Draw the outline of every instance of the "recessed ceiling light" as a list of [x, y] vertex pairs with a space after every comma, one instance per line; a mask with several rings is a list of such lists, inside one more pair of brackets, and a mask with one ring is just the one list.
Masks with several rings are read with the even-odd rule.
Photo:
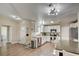
[[12, 18], [16, 18], [16, 16], [12, 15], [11, 16]]
[[11, 15], [12, 18], [17, 20], [21, 20], [21, 18], [17, 16], [13, 15]]
[[55, 14], [58, 15], [58, 13]]
[[54, 23], [54, 21], [51, 21], [51, 23]]
[[18, 17], [15, 19], [20, 20], [22, 19]]
[[60, 12], [59, 8], [57, 11]]

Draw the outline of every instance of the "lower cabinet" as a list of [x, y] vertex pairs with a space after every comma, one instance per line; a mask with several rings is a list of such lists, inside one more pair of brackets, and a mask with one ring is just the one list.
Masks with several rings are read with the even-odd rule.
[[31, 43], [31, 48], [36, 48], [36, 40], [32, 40]]
[[39, 47], [47, 42], [50, 42], [50, 37], [48, 36], [44, 36], [40, 37], [36, 37], [32, 39], [34, 40], [31, 40], [31, 48], [35, 48]]
[[37, 38], [33, 40], [31, 40], [31, 48], [36, 48], [41, 46], [42, 44], [42, 38], [40, 37], [38, 38]]

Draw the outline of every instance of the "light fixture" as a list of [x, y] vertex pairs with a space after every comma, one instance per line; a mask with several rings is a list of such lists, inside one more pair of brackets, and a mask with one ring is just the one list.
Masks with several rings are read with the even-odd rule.
[[51, 4], [53, 3], [49, 4], [49, 8], [50, 7], [48, 15], [58, 15], [58, 14], [60, 10], [57, 9], [55, 4]]
[[21, 18], [17, 16], [13, 15], [11, 15], [12, 18], [17, 20], [21, 20]]
[[10, 15], [14, 18], [16, 18], [16, 16], [12, 15]]
[[54, 21], [51, 21], [51, 23], [54, 23]]
[[17, 17], [16, 18], [17, 20], [21, 20], [21, 18]]

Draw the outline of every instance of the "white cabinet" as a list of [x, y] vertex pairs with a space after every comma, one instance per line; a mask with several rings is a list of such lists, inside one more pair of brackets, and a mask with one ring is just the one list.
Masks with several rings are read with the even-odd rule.
[[44, 36], [42, 36], [42, 43], [43, 45], [46, 41], [46, 37]]
[[44, 44], [46, 42], [50, 42], [50, 36], [42, 36], [42, 44]]
[[60, 33], [60, 26], [58, 25], [54, 26], [45, 26], [44, 28], [44, 32], [50, 32], [51, 29], [56, 29], [58, 33], [59, 31]]

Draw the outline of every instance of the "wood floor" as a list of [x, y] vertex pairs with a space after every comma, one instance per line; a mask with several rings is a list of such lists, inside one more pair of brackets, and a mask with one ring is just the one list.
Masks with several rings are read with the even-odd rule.
[[35, 49], [25, 48], [25, 46], [20, 44], [18, 44], [10, 45], [8, 51], [8, 55], [11, 56], [35, 56], [48, 55], [46, 56], [52, 55], [53, 51], [54, 48], [52, 44], [48, 43], [40, 47]]
[[[27, 48], [23, 45], [19, 44], [14, 44], [9, 46], [8, 51], [8, 56], [58, 56], [59, 54], [58, 53], [59, 51], [58, 50], [56, 51], [55, 52], [54, 45], [50, 43], [46, 43], [46, 44], [38, 48], [34, 49]], [[77, 56], [77, 54], [73, 54], [68, 52], [63, 52], [65, 56]], [[56, 54], [53, 53], [56, 52]]]

